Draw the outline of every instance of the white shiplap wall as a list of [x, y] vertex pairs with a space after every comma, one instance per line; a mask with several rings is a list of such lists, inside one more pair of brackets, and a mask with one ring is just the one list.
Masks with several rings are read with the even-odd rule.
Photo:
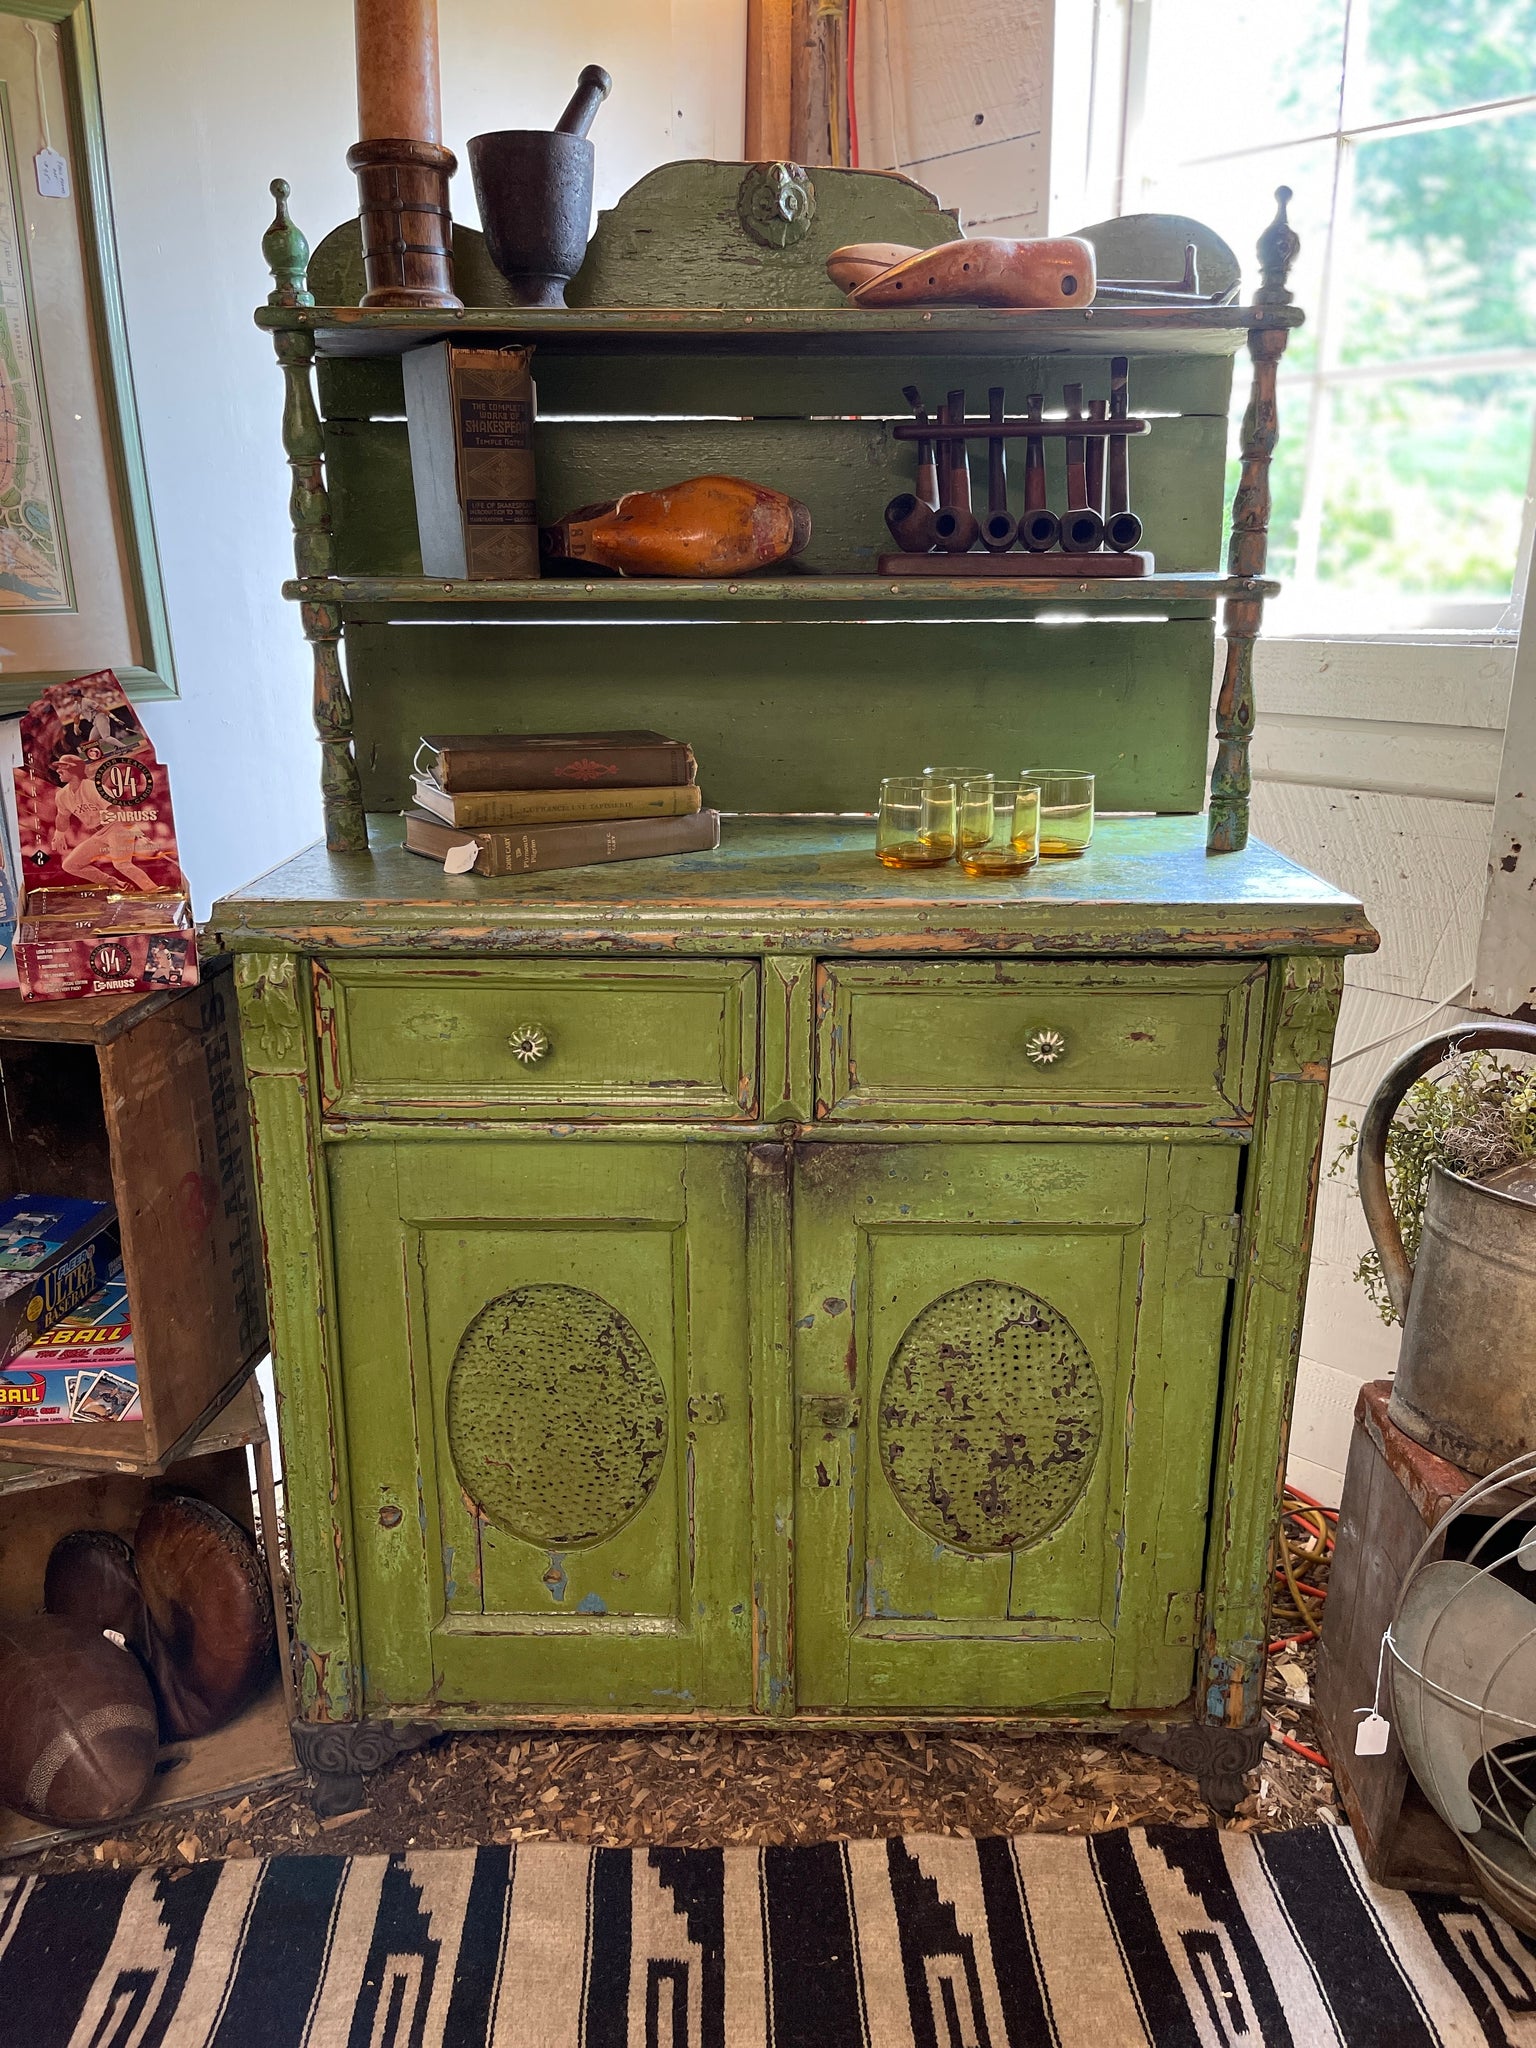
[[1357, 1388], [1394, 1370], [1400, 1332], [1382, 1323], [1353, 1275], [1368, 1240], [1351, 1172], [1329, 1179], [1325, 1168], [1345, 1136], [1336, 1119], [1359, 1117], [1387, 1066], [1417, 1038], [1473, 1015], [1459, 1003], [1469, 992], [1487, 874], [1489, 836], [1514, 656], [1510, 648], [1274, 640], [1257, 648], [1253, 818], [1254, 833], [1362, 900], [1383, 939], [1380, 952], [1348, 962], [1330, 1098], [1330, 1119], [1292, 1434], [1290, 1468], [1297, 1483], [1331, 1504], [1339, 1498]]

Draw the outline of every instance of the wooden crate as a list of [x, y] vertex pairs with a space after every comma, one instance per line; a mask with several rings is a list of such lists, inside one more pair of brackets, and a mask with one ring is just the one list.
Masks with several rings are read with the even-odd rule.
[[117, 1205], [137, 1353], [143, 1420], [39, 1427], [0, 1426], [0, 1460], [121, 1471], [162, 1469], [221, 1407], [267, 1349], [266, 1317], [236, 1006], [227, 961], [214, 961], [195, 990], [24, 1004], [14, 991], [0, 994], [0, 1198], [23, 1192], [111, 1199]]
[[[1316, 1704], [1327, 1756], [1371, 1877], [1381, 1884], [1409, 1890], [1474, 1891], [1469, 1862], [1455, 1834], [1436, 1814], [1411, 1775], [1394, 1731], [1382, 1756], [1357, 1756], [1353, 1750], [1359, 1709], [1373, 1703], [1383, 1634], [1390, 1623], [1406, 1572], [1436, 1522], [1475, 1480], [1403, 1434], [1387, 1418], [1391, 1380], [1365, 1384], [1357, 1402], [1318, 1663]], [[1428, 1562], [1447, 1553], [1443, 1538], [1425, 1555]], [[1392, 1711], [1384, 1683], [1382, 1712]]]
[[[208, 1500], [250, 1532], [261, 1547], [272, 1586], [277, 1629], [278, 1667], [265, 1691], [229, 1724], [204, 1737], [163, 1746], [149, 1795], [134, 1814], [109, 1826], [119, 1829], [156, 1814], [249, 1790], [298, 1775], [288, 1726], [295, 1711], [290, 1648], [268, 1430], [255, 1380], [248, 1380], [163, 1478], [116, 1472], [81, 1475], [50, 1465], [0, 1468], [0, 1619], [11, 1620], [40, 1614], [47, 1558], [59, 1538], [77, 1529], [106, 1529], [130, 1539], [144, 1507], [154, 1495], [181, 1490]], [[0, 1807], [0, 1858], [25, 1853], [84, 1834], [108, 1831], [59, 1829]], [[247, 1446], [256, 1466], [254, 1495]]]

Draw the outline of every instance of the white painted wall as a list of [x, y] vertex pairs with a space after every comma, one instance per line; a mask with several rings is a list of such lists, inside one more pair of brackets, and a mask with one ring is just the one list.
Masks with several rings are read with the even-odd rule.
[[[260, 9], [192, 0], [94, 0], [105, 120], [128, 330], [181, 694], [179, 702], [145, 707], [145, 721], [170, 768], [183, 856], [202, 912], [217, 894], [259, 874], [318, 834], [318, 764], [308, 716], [310, 670], [295, 611], [277, 593], [292, 564], [279, 421], [281, 387], [269, 341], [252, 327], [251, 310], [270, 288], [258, 244], [271, 215], [270, 178], [290, 179], [295, 217], [313, 241], [356, 209], [355, 183], [342, 159], [356, 132], [350, 0], [269, 0]], [[552, 126], [583, 63], [602, 62], [616, 82], [596, 125], [599, 206], [608, 204], [648, 169], [677, 156], [740, 157], [746, 0], [564, 0], [559, 8], [509, 7], [497, 0], [441, 0], [445, 136], [462, 157], [466, 137], [489, 127]], [[452, 188], [458, 217], [476, 221], [467, 164]]]

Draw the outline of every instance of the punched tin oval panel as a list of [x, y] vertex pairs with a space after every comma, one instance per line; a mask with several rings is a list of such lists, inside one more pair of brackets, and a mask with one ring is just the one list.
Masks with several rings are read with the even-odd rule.
[[577, 1287], [550, 1284], [518, 1287], [489, 1302], [470, 1322], [456, 1348], [448, 1379], [446, 1405], [448, 1444], [460, 1485], [488, 1521], [508, 1533], [546, 1550], [574, 1548], [610, 1539], [644, 1506], [660, 1478], [668, 1443], [668, 1396], [660, 1373], [642, 1338], [622, 1314], [598, 1295]]
[[897, 1344], [881, 1386], [878, 1410], [879, 1453], [885, 1476], [904, 1512], [923, 1532], [954, 1548], [976, 1554], [1008, 1552], [1036, 1543], [1062, 1524], [1084, 1493], [1103, 1434], [1102, 1391], [1088, 1349], [1068, 1319], [1037, 1294], [995, 1280], [980, 1280], [937, 1297], [914, 1316]]

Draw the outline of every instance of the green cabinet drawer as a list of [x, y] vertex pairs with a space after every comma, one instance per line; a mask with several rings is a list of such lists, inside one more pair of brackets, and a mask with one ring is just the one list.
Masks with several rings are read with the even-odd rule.
[[826, 962], [818, 969], [816, 1000], [816, 1116], [832, 1120], [1247, 1125], [1253, 1117], [1261, 1035], [1265, 968], [1248, 964]]
[[752, 962], [469, 961], [451, 966], [368, 959], [315, 965], [315, 991], [323, 1111], [327, 1116], [423, 1119], [595, 1116], [620, 1119], [745, 1118], [756, 1102], [757, 970]]

